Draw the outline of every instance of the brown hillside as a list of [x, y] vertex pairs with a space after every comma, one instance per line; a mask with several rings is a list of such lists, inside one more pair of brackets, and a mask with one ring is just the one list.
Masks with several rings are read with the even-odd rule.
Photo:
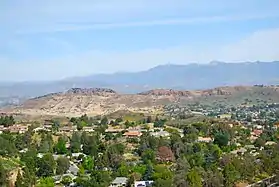
[[185, 91], [162, 89], [152, 90], [137, 94], [117, 94], [114, 90], [101, 88], [95, 88], [85, 89], [77, 88], [71, 89], [66, 92], [54, 93], [28, 100], [20, 106], [12, 108], [6, 111], [31, 115], [47, 115], [70, 116], [78, 116], [85, 113], [89, 115], [99, 115], [111, 113], [120, 110], [126, 110], [143, 113], [150, 112], [157, 110], [168, 104], [185, 102], [193, 100], [201, 100], [205, 98], [219, 99], [224, 97], [228, 98], [239, 99], [244, 97], [248, 97], [250, 98], [254, 96], [257, 98], [262, 97], [270, 98], [271, 97], [279, 100], [279, 91], [278, 87], [268, 87], [252, 86], [250, 87], [240, 86], [234, 87], [221, 87], [207, 90]]

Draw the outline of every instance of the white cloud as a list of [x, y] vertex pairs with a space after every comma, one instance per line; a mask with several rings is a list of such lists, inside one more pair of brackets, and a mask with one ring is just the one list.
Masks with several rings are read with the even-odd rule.
[[[2, 80], [6, 79], [29, 80], [27, 79], [39, 80], [58, 79], [73, 76], [82, 76], [94, 73], [109, 73], [117, 71], [135, 71], [147, 69], [161, 64], [172, 63], [182, 64], [193, 63], [206, 63], [213, 60], [220, 60], [230, 62], [258, 61], [271, 61], [279, 59], [279, 28], [276, 29], [264, 30], [253, 33], [249, 36], [240, 40], [237, 42], [223, 46], [212, 46], [209, 48], [194, 48], [191, 46], [179, 46], [162, 49], [149, 49], [132, 52], [102, 51], [96, 51], [94, 50], [79, 54], [72, 54], [66, 57], [62, 57], [57, 59], [41, 61], [42, 60], [36, 60], [25, 62], [16, 63], [3, 59], [1, 65], [3, 67], [0, 71]], [[10, 66], [5, 66], [5, 63], [14, 64]]]
[[128, 27], [144, 27], [148, 26], [169, 25], [182, 25], [201, 24], [217, 22], [227, 22], [232, 21], [249, 20], [264, 19], [268, 18], [279, 17], [279, 15], [272, 14], [258, 15], [259, 14], [251, 15], [246, 15], [242, 14], [244, 15], [221, 16], [204, 17], [184, 18], [167, 19], [159, 20], [153, 20], [134, 22], [112, 23], [89, 24], [55, 24], [50, 27], [48, 26], [42, 25], [41, 27], [37, 28], [28, 28], [25, 30], [21, 30], [17, 33], [21, 34], [28, 33], [49, 32], [72, 31], [86, 30], [105, 29], [119, 28]]
[[83, 0], [79, 1], [73, 0], [55, 0], [41, 1], [31, 0], [21, 1], [11, 0], [5, 3], [0, 2], [0, 23], [13, 31], [59, 31], [108, 28], [134, 26], [144, 26], [168, 24], [187, 24], [196, 22], [229, 21], [237, 19], [260, 18], [271, 16], [279, 16], [277, 8], [279, 4], [278, 0], [250, 0], [242, 1], [238, 0], [234, 1], [211, 0], [209, 4], [208, 0], [127, 0]]

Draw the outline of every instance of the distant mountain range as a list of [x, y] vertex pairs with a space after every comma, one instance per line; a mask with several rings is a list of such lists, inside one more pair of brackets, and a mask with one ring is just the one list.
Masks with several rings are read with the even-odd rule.
[[200, 89], [205, 89], [223, 86], [248, 85], [262, 84], [267, 85], [275, 85], [279, 84], [279, 61], [269, 62], [252, 62], [234, 63], [216, 62], [217, 61], [206, 64], [173, 65], [161, 65], [145, 71], [130, 73], [98, 74], [90, 76], [69, 78], [63, 80], [48, 82], [33, 82], [11, 83], [0, 83], [0, 98], [11, 98], [15, 101], [20, 101], [21, 98], [29, 98], [56, 92], [63, 92], [73, 87], [86, 88], [94, 87], [109, 88], [121, 93], [136, 93], [158, 88], [169, 89], [189, 90]]

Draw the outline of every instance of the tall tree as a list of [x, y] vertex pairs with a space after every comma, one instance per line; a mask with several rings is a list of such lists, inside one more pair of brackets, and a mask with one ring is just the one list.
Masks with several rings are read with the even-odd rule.
[[55, 146], [55, 150], [57, 153], [58, 154], [66, 154], [67, 152], [66, 143], [65, 138], [64, 138], [60, 136], [58, 139], [58, 141], [56, 145]]
[[55, 187], [55, 185], [54, 181], [52, 177], [48, 177], [44, 178], [41, 178], [38, 182], [38, 184], [36, 184], [36, 187]]
[[0, 186], [6, 186], [8, 182], [7, 179], [7, 173], [6, 169], [5, 169], [3, 164], [1, 160], [0, 162]]
[[191, 187], [202, 187], [202, 178], [197, 169], [198, 168], [193, 168], [187, 175], [187, 180], [188, 180]]
[[79, 134], [76, 132], [74, 132], [71, 139], [70, 144], [71, 152], [74, 153], [80, 152], [81, 148], [81, 140]]
[[238, 172], [232, 163], [227, 164], [224, 168], [223, 173], [225, 181], [225, 185], [226, 187], [230, 187], [234, 186], [234, 185], [236, 181], [239, 177], [239, 173]]
[[38, 176], [43, 177], [49, 177], [54, 175], [54, 170], [56, 166], [56, 163], [51, 153], [48, 153], [44, 155], [39, 161], [39, 168], [37, 172]]
[[151, 163], [149, 162], [147, 165], [146, 171], [145, 172], [143, 176], [143, 180], [146, 180], [147, 181], [152, 179], [152, 176], [154, 172], [154, 169]]
[[70, 165], [69, 159], [65, 157], [59, 157], [56, 162], [57, 162], [56, 169], [56, 174], [61, 175], [65, 173], [67, 173], [65, 172], [69, 169]]

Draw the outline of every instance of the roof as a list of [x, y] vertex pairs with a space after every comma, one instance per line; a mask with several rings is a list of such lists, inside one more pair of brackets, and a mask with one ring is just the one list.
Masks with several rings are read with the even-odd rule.
[[127, 136], [140, 136], [143, 134], [141, 132], [137, 131], [128, 131], [130, 132], [125, 132], [124, 135]]
[[125, 130], [123, 129], [109, 128], [104, 131], [106, 132], [110, 132], [112, 133], [117, 132], [121, 132]]
[[212, 141], [212, 138], [210, 137], [198, 137], [198, 141], [208, 142]]
[[134, 184], [135, 187], [146, 187], [151, 186], [151, 184], [155, 181], [135, 181]]
[[253, 134], [257, 135], [261, 135], [263, 131], [261, 130], [255, 130], [254, 129]]
[[272, 145], [276, 144], [276, 142], [272, 141], [268, 141], [264, 144], [267, 145]]
[[115, 178], [115, 180], [111, 183], [114, 184], [126, 184], [128, 182], [128, 178], [124, 177], [119, 177]]

